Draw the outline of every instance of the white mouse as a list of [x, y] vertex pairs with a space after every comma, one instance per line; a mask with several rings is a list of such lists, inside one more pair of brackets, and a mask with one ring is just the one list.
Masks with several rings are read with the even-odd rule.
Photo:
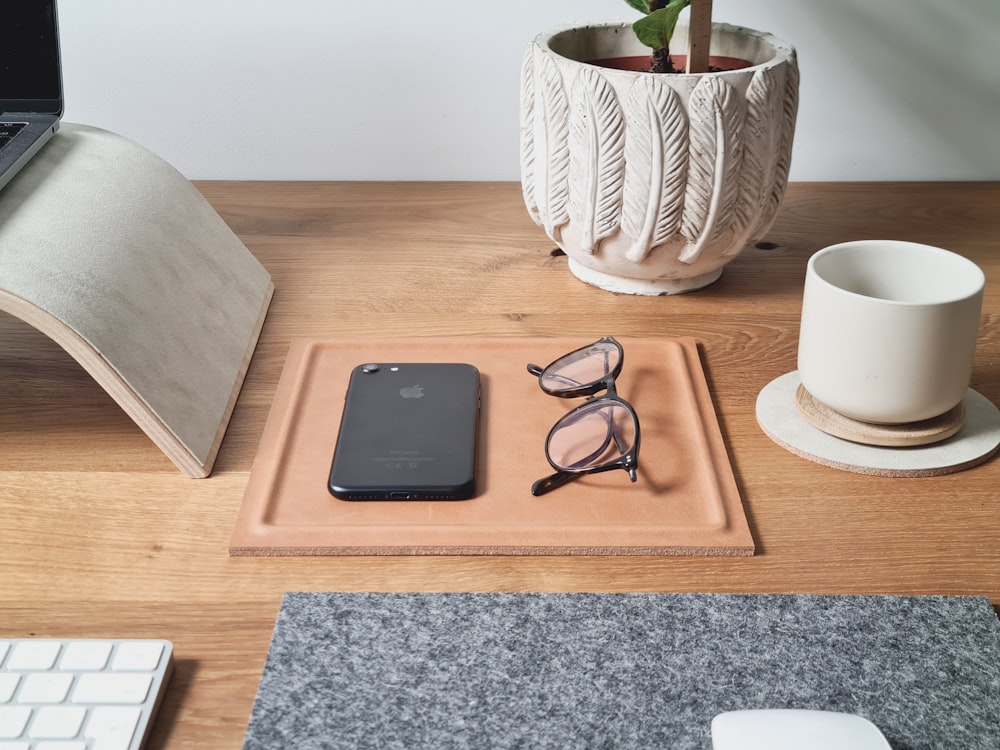
[[858, 715], [827, 711], [796, 709], [755, 709], [720, 713], [712, 720], [711, 733], [713, 750], [892, 750], [881, 732], [872, 722]]

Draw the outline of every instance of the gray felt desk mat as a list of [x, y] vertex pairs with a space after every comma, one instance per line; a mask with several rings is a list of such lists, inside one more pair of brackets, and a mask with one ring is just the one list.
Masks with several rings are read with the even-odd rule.
[[971, 597], [809, 596], [653, 594], [293, 594], [285, 594], [246, 736], [244, 749], [379, 748], [711, 748], [710, 721], [720, 711], [748, 708], [789, 707], [844, 711], [866, 716], [881, 729], [894, 750], [941, 748], [996, 750], [1000, 743], [1000, 625], [988, 599]]

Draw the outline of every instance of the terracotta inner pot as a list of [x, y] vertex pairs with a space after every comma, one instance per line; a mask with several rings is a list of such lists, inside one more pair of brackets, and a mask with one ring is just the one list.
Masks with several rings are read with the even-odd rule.
[[[607, 68], [644, 72], [649, 72], [651, 61], [651, 55], [641, 55], [637, 56], [630, 56], [607, 58], [587, 61], [591, 64]], [[734, 70], [751, 67], [753, 63], [739, 58], [720, 56], [709, 56], [709, 67], [714, 70]], [[671, 55], [671, 60], [678, 72], [683, 73], [686, 67], [686, 55]]]

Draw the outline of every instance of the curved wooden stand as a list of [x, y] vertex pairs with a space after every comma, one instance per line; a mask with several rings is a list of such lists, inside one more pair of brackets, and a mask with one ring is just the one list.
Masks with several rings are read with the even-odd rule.
[[270, 276], [188, 180], [159, 157], [118, 135], [86, 126], [66, 124], [32, 161], [0, 193], [0, 308], [40, 330], [72, 355], [185, 474], [196, 479], [210, 474], [264, 320], [273, 290]]

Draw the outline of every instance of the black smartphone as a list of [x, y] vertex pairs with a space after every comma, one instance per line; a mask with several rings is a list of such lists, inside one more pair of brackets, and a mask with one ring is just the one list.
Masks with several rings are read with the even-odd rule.
[[356, 366], [351, 373], [328, 483], [329, 493], [343, 500], [457, 500], [471, 498], [475, 493], [480, 394], [480, 372], [472, 365], [460, 363], [369, 363]]

